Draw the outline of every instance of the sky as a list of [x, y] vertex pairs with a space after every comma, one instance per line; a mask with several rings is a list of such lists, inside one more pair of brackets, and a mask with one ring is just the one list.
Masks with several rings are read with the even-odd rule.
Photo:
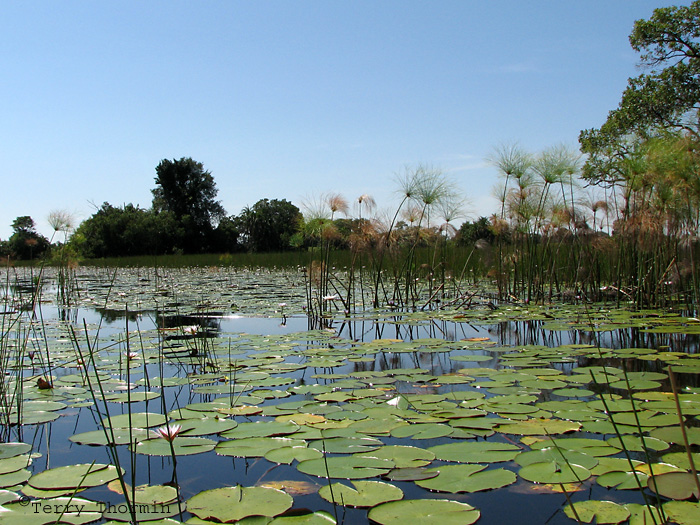
[[14, 218], [30, 214], [41, 233], [51, 238], [48, 214], [63, 209], [79, 222], [91, 216], [103, 202], [150, 207], [156, 167], [162, 159], [194, 158], [213, 174], [224, 209], [234, 215], [261, 199], [286, 199], [301, 207], [328, 192], [339, 193], [351, 201], [363, 194], [372, 194], [380, 209], [391, 210], [398, 204], [397, 174], [422, 164], [442, 171], [468, 199], [464, 220], [491, 214], [499, 208], [491, 192], [498, 181], [497, 170], [486, 160], [498, 146], [514, 144], [534, 153], [562, 144], [577, 149], [580, 130], [602, 126], [609, 111], [616, 107], [629, 77], [639, 75], [638, 55], [627, 42], [635, 20], [650, 17], [656, 7], [689, 3], [637, 0], [587, 0], [583, 2], [552, 0], [447, 0], [259, 1], [35, 1], [1, 3], [0, 76], [0, 157], [5, 165], [0, 190], [0, 240], [10, 237]]

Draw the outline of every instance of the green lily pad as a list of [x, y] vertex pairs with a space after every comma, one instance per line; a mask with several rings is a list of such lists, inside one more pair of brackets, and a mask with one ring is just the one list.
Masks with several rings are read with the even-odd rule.
[[568, 464], [563, 461], [550, 461], [548, 462], [533, 463], [522, 467], [518, 474], [526, 480], [538, 483], [555, 484], [575, 483], [584, 481], [592, 475], [589, 470], [581, 466], [573, 464]]
[[391, 481], [415, 481], [429, 479], [436, 477], [440, 473], [434, 469], [418, 468], [398, 468], [391, 470], [382, 477]]
[[0, 443], [0, 459], [8, 458], [24, 454], [32, 450], [32, 445], [24, 443], [17, 442], [15, 443]]
[[415, 424], [405, 425], [393, 428], [390, 433], [392, 437], [400, 438], [425, 439], [433, 439], [448, 436], [453, 433], [454, 429], [453, 427], [447, 425], [435, 423], [417, 423]]
[[97, 520], [102, 517], [103, 504], [77, 497], [59, 497], [27, 503], [26, 501], [10, 503], [3, 505], [6, 512], [0, 513], [0, 522], [19, 525], [28, 524], [39, 525], [60, 522], [75, 525], [83, 525]]
[[[651, 431], [650, 434], [653, 438], [656, 438], [665, 442], [684, 445], [682, 431], [678, 424], [677, 415], [676, 418], [676, 426], [659, 428]], [[700, 445], [700, 428], [694, 427], [687, 427], [685, 430], [689, 445]]]
[[471, 442], [462, 441], [455, 443], [450, 443], [431, 447], [426, 449], [435, 454], [438, 459], [445, 461], [452, 461], [462, 463], [473, 463], [486, 462], [490, 463], [513, 460], [521, 450], [518, 446], [512, 444], [495, 442]]
[[358, 454], [367, 457], [371, 457], [390, 460], [394, 463], [395, 468], [415, 468], [427, 465], [435, 459], [435, 454], [428, 450], [410, 446], [391, 445], [379, 448], [371, 452], [365, 452]]
[[[269, 522], [269, 525], [335, 525], [337, 522], [335, 518], [329, 513], [325, 511], [318, 511], [316, 512], [310, 512], [302, 514], [286, 516], [280, 516], [273, 519]], [[237, 522], [242, 525], [246, 525], [245, 520]]]
[[144, 440], [131, 446], [130, 450], [139, 454], [155, 456], [170, 456], [173, 454], [177, 456], [191, 455], [208, 452], [214, 449], [217, 444], [214, 440], [198, 437], [177, 436], [171, 442], [162, 438], [153, 438]]
[[215, 450], [217, 454], [225, 456], [242, 457], [263, 457], [274, 449], [286, 447], [306, 447], [306, 442], [303, 440], [280, 437], [262, 437], [260, 438], [246, 438], [220, 442], [216, 445]]
[[647, 481], [647, 486], [653, 491], [665, 497], [675, 500], [686, 500], [694, 496], [696, 498], [700, 497], [700, 492], [698, 491], [696, 481], [692, 473], [688, 472], [669, 472], [657, 475], [650, 476]]
[[20, 455], [8, 458], [0, 459], [0, 475], [9, 473], [17, 471], [28, 467], [32, 463], [32, 459], [30, 455], [22, 454], [24, 455]]
[[300, 426], [296, 423], [292, 421], [256, 421], [258, 422], [244, 423], [240, 424], [236, 427], [221, 434], [223, 438], [236, 439], [256, 437], [276, 437], [291, 434], [299, 430]]
[[237, 427], [238, 423], [232, 419], [222, 418], [199, 418], [195, 419], [190, 419], [178, 420], [177, 422], [181, 427], [180, 436], [202, 436], [222, 433]]
[[352, 455], [354, 456], [330, 457], [302, 461], [297, 465], [297, 469], [303, 473], [326, 478], [357, 479], [362, 479], [369, 478], [386, 474], [394, 467], [394, 463], [390, 460]]
[[631, 471], [613, 471], [600, 475], [596, 478], [596, 482], [600, 485], [607, 488], [615, 488], [619, 490], [642, 490], [646, 485], [648, 476], [644, 473], [637, 471]]
[[74, 435], [69, 438], [70, 441], [81, 444], [101, 446], [105, 446], [108, 444], [117, 444], [115, 445], [127, 444], [143, 440], [149, 438], [151, 434], [147, 429], [133, 428], [134, 429], [124, 428], [119, 428], [103, 430], [90, 431]]
[[213, 520], [224, 523], [237, 521], [252, 516], [262, 516], [273, 517], [283, 513], [292, 507], [293, 501], [292, 497], [278, 489], [262, 487], [243, 487], [239, 485], [234, 487], [227, 487], [203, 491], [189, 499], [187, 503], [187, 511], [204, 520]]
[[450, 465], [437, 467], [427, 470], [438, 472], [438, 476], [430, 479], [415, 481], [417, 485], [430, 490], [453, 493], [464, 492], [475, 492], [500, 488], [516, 482], [516, 476], [513, 472], [503, 469], [484, 470], [487, 465], [471, 465]]
[[501, 433], [523, 435], [543, 435], [560, 434], [579, 430], [582, 427], [580, 422], [552, 419], [528, 419], [528, 420], [511, 423], [506, 424], [502, 423], [496, 426], [495, 430]]
[[265, 459], [274, 463], [285, 464], [290, 464], [295, 460], [299, 462], [310, 459], [317, 459], [323, 457], [323, 453], [320, 451], [315, 449], [302, 446], [295, 446], [293, 447], [285, 447], [273, 449], [264, 454]]
[[109, 418], [105, 418], [102, 422], [103, 426], [115, 428], [127, 428], [131, 427], [142, 428], [148, 428], [158, 426], [165, 424], [167, 419], [164, 415], [157, 413], [144, 413], [140, 412], [138, 413], [124, 414], [113, 416]]
[[7, 488], [14, 487], [23, 483], [27, 481], [32, 475], [30, 471], [26, 469], [22, 469], [12, 472], [0, 475], [0, 488]]
[[700, 523], [700, 506], [697, 502], [677, 501], [670, 501], [663, 504], [663, 510], [667, 517], [673, 522], [679, 525], [694, 525]]
[[117, 468], [111, 465], [94, 463], [95, 464], [82, 464], [59, 467], [43, 471], [37, 474], [33, 475], [29, 481], [30, 486], [40, 489], [49, 489], [84, 488], [102, 485], [118, 478], [118, 473]]
[[344, 453], [367, 452], [375, 450], [384, 445], [380, 440], [367, 437], [359, 438], [347, 437], [349, 438], [338, 437], [324, 440], [312, 441], [309, 446], [328, 453]]
[[421, 499], [419, 500], [403, 500], [385, 503], [371, 509], [368, 515], [369, 519], [382, 525], [404, 525], [409, 522], [415, 522], [424, 525], [470, 525], [476, 522], [480, 516], [480, 511], [468, 504], [449, 500]]
[[588, 500], [574, 503], [575, 514], [570, 504], [564, 507], [564, 511], [569, 518], [573, 519], [577, 519], [584, 523], [590, 523], [595, 519], [595, 524], [615, 524], [620, 523], [628, 519], [630, 515], [630, 511], [625, 507], [616, 503], [608, 501], [602, 501]]
[[540, 449], [521, 452], [515, 459], [516, 463], [522, 466], [530, 465], [534, 463], [542, 463], [555, 461], [561, 463], [567, 463], [581, 466], [589, 470], [595, 467], [598, 463], [598, 459], [582, 452], [554, 447], [548, 447]]
[[323, 486], [319, 491], [319, 495], [327, 501], [345, 506], [356, 507], [374, 507], [382, 503], [399, 500], [403, 499], [403, 491], [393, 485], [378, 481], [363, 481], [359, 480], [352, 482], [354, 489], [338, 482]]

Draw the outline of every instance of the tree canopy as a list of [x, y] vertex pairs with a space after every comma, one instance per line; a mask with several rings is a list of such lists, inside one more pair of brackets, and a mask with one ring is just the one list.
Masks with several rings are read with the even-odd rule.
[[280, 251], [289, 249], [291, 237], [296, 233], [302, 220], [302, 215], [298, 207], [286, 200], [269, 199], [261, 199], [252, 206], [244, 208], [237, 219], [238, 229], [241, 234], [239, 241], [250, 251]]
[[7, 241], [5, 250], [7, 254], [19, 259], [31, 259], [40, 256], [49, 249], [50, 244], [47, 238], [36, 232], [34, 220], [29, 216], [19, 216], [13, 221], [12, 225], [13, 233]]
[[220, 202], [215, 199], [218, 193], [214, 179], [209, 171], [205, 171], [202, 163], [184, 157], [178, 160], [163, 159], [156, 168], [156, 187], [152, 190], [153, 198], [153, 211], [158, 212], [165, 211], [173, 213], [185, 233], [184, 251], [195, 252], [207, 250], [211, 234], [219, 221], [226, 213]]
[[618, 107], [609, 113], [607, 120], [599, 129], [589, 129], [581, 132], [579, 139], [583, 152], [589, 155], [583, 176], [593, 182], [614, 182], [628, 178], [630, 156], [638, 154], [640, 147], [646, 140], [667, 133], [677, 133], [700, 140], [700, 1], [696, 1], [688, 6], [657, 8], [648, 20], [638, 20], [629, 38], [632, 48], [641, 54], [639, 63], [647, 72], [630, 79]]

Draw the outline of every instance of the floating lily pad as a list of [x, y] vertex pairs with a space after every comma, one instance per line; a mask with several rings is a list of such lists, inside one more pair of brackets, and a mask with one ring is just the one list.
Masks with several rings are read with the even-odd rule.
[[349, 438], [337, 437], [335, 438], [313, 441], [308, 446], [327, 453], [344, 453], [367, 452], [375, 450], [383, 445], [382, 441], [374, 438], [365, 437], [359, 438], [347, 437]]
[[429, 479], [416, 481], [417, 485], [430, 490], [453, 493], [464, 492], [475, 492], [500, 488], [516, 482], [516, 476], [513, 472], [503, 469], [484, 470], [487, 465], [471, 465], [449, 465], [428, 469], [439, 473], [437, 477]]
[[699, 498], [700, 494], [697, 488], [697, 481], [691, 472], [668, 472], [657, 475], [650, 476], [647, 481], [647, 486], [653, 491], [665, 497], [675, 500], [686, 500], [692, 497]]
[[595, 519], [595, 524], [615, 524], [620, 523], [628, 519], [630, 515], [629, 510], [625, 507], [616, 503], [608, 501], [601, 501], [590, 500], [573, 503], [575, 514], [570, 505], [565, 506], [564, 511], [569, 518], [579, 520], [584, 523], [591, 523]]
[[208, 438], [179, 436], [174, 438], [171, 442], [162, 438], [152, 438], [141, 441], [130, 447], [130, 450], [139, 454], [155, 456], [169, 456], [173, 455], [180, 456], [197, 454], [212, 451], [217, 444], [217, 442]]
[[317, 449], [298, 446], [295, 447], [289, 447], [275, 448], [264, 454], [265, 459], [274, 463], [286, 464], [290, 464], [295, 460], [299, 462], [310, 459], [317, 459], [323, 457], [323, 453]]
[[238, 457], [262, 457], [274, 449], [286, 447], [306, 447], [306, 442], [303, 440], [280, 437], [264, 437], [260, 438], [246, 438], [219, 442], [215, 448], [216, 453], [220, 455]]
[[351, 482], [356, 489], [353, 489], [348, 486], [337, 482], [332, 484], [323, 486], [319, 491], [319, 495], [326, 500], [332, 503], [353, 507], [374, 507], [382, 503], [399, 500], [403, 498], [403, 491], [397, 487], [387, 483], [376, 481], [358, 481]]
[[81, 464], [59, 467], [43, 471], [37, 474], [33, 475], [29, 481], [30, 486], [40, 489], [51, 489], [84, 488], [96, 486], [104, 484], [117, 478], [118, 474], [117, 468], [111, 465], [94, 463], [95, 464]]
[[0, 520], [5, 523], [35, 525], [54, 523], [68, 523], [74, 525], [83, 525], [97, 520], [102, 517], [103, 504], [78, 497], [58, 497], [39, 501], [28, 505], [26, 501], [10, 503], [3, 505], [6, 512], [0, 513]]
[[677, 501], [670, 501], [663, 504], [663, 510], [667, 517], [673, 522], [679, 525], [694, 525], [700, 522], [700, 506], [697, 502]]
[[119, 428], [109, 429], [105, 430], [101, 430], [91, 431], [73, 435], [69, 439], [70, 441], [81, 444], [100, 446], [105, 446], [108, 444], [114, 444], [118, 445], [136, 442], [150, 437], [150, 432], [146, 429], [135, 428], [131, 429], [127, 428]]
[[513, 460], [521, 450], [518, 446], [506, 443], [492, 442], [464, 442], [460, 442], [434, 446], [427, 449], [431, 452], [440, 460], [457, 462], [462, 463], [473, 463], [486, 462], [490, 463]]
[[326, 478], [357, 479], [364, 479], [383, 475], [389, 472], [394, 466], [394, 462], [384, 459], [358, 456], [329, 457], [302, 461], [297, 465], [297, 469], [303, 473]]
[[568, 464], [563, 461], [551, 461], [547, 462], [532, 463], [521, 468], [518, 474], [526, 480], [538, 483], [556, 484], [583, 482], [592, 475], [589, 470], [581, 466], [573, 464]]
[[[284, 516], [280, 516], [273, 519], [269, 522], [269, 525], [334, 525], [337, 523], [335, 518], [329, 513], [325, 511], [318, 511], [316, 512], [310, 512], [296, 515]], [[246, 525], [245, 520], [238, 522], [242, 525]], [[251, 523], [250, 525], [255, 525]]]
[[24, 454], [31, 451], [32, 447], [30, 444], [22, 443], [16, 442], [18, 443], [0, 443], [0, 459], [8, 458]]
[[560, 434], [575, 431], [581, 429], [581, 423], [573, 421], [560, 420], [554, 419], [527, 419], [529, 420], [505, 424], [501, 423], [495, 427], [496, 431], [508, 434], [527, 435], [543, 435]]
[[401, 438], [411, 437], [413, 439], [433, 439], [448, 436], [453, 433], [454, 429], [448, 425], [433, 423], [415, 423], [417, 424], [405, 425], [393, 428], [390, 433], [392, 437]]
[[157, 413], [148, 413], [138, 412], [136, 413], [116, 415], [109, 418], [105, 418], [102, 423], [105, 427], [120, 428], [127, 428], [131, 427], [142, 428], [148, 428], [163, 425], [167, 419], [164, 415]]
[[271, 488], [259, 487], [243, 487], [239, 485], [234, 487], [227, 487], [203, 491], [189, 499], [187, 503], [187, 510], [191, 513], [204, 520], [213, 520], [224, 523], [237, 521], [252, 516], [262, 516], [273, 517], [283, 513], [291, 507], [293, 503], [292, 497], [280, 490]]
[[481, 512], [468, 504], [455, 501], [430, 499], [422, 499], [420, 500], [403, 500], [385, 503], [374, 508], [369, 511], [368, 518], [382, 525], [403, 525], [412, 521], [426, 525], [470, 525], [478, 520]]
[[415, 468], [427, 465], [435, 459], [435, 455], [432, 451], [410, 446], [390, 445], [392, 446], [384, 446], [373, 451], [357, 454], [367, 457], [371, 457], [390, 460], [394, 463], [395, 468]]

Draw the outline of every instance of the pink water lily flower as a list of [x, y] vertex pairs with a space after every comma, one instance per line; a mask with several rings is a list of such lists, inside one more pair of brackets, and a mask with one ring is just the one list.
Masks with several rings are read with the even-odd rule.
[[174, 425], [166, 425], [154, 430], [155, 437], [164, 439], [169, 442], [171, 442], [178, 436], [182, 429], [181, 425], [178, 424]]

